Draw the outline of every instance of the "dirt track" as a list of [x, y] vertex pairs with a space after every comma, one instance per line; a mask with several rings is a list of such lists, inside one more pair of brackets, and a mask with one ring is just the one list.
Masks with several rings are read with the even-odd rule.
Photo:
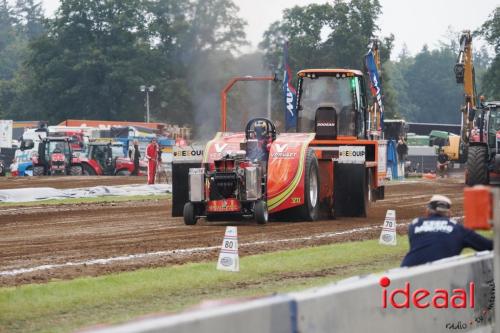
[[26, 188], [37, 187], [50, 187], [60, 189], [89, 187], [103, 185], [122, 185], [146, 183], [146, 177], [114, 176], [87, 177], [87, 176], [74, 177], [60, 176], [54, 176], [52, 177], [0, 177], [0, 189]]
[[[178, 250], [220, 246], [226, 224], [202, 222], [195, 226], [185, 226], [181, 218], [170, 218], [170, 201], [163, 199], [146, 201], [96, 204], [84, 204], [42, 207], [11, 207], [0, 210], [0, 272], [51, 264], [61, 264], [160, 251], [177, 250], [173, 253], [150, 254], [140, 258], [127, 258], [107, 264], [84, 264], [37, 271], [10, 276], [0, 275], [0, 286], [47, 281], [53, 279], [66, 279], [84, 275], [97, 275], [146, 267], [159, 266], [217, 258], [217, 248], [193, 250], [187, 253]], [[459, 178], [446, 180], [399, 183], [386, 187], [386, 200], [373, 204], [366, 219], [354, 218], [312, 222], [272, 222], [263, 226], [257, 225], [252, 222], [238, 223], [240, 254], [245, 255], [342, 241], [377, 238], [381, 229], [373, 228], [356, 232], [325, 236], [324, 233], [337, 233], [355, 228], [380, 227], [387, 209], [396, 209], [398, 223], [408, 221], [422, 213], [426, 201], [434, 193], [446, 194], [454, 201], [453, 215], [462, 216], [462, 186]], [[107, 183], [107, 179], [100, 178], [92, 184], [91, 177], [78, 182], [78, 186], [69, 186], [64, 179], [55, 184], [50, 182], [51, 187], [81, 187]], [[131, 178], [123, 177], [110, 180], [113, 184], [124, 183]], [[42, 179], [37, 186], [47, 186]], [[26, 181], [31, 185], [35, 183], [31, 179]], [[400, 228], [403, 234], [407, 228]], [[19, 183], [23, 188], [26, 183]]]

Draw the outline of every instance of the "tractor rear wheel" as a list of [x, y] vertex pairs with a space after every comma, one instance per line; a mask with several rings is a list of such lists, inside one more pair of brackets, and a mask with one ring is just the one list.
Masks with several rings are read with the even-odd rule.
[[44, 167], [42, 166], [34, 166], [33, 169], [33, 176], [43, 176], [44, 174]]
[[256, 202], [255, 201], [254, 210], [254, 217], [257, 223], [260, 224], [266, 224], [268, 221], [268, 212], [267, 205], [266, 201], [260, 200]]
[[88, 176], [95, 176], [97, 174], [95, 170], [89, 165], [85, 164], [83, 164], [83, 175]]
[[342, 164], [336, 163], [334, 168], [335, 172], [334, 179], [334, 207], [335, 217], [343, 216], [348, 217], [366, 217], [368, 206], [368, 192], [369, 188], [368, 181], [367, 170], [363, 164]]
[[471, 146], [468, 148], [468, 152], [466, 168], [466, 183], [468, 186], [481, 185], [486, 185], [489, 183], [488, 170], [488, 166], [487, 157], [488, 151], [486, 146]]
[[82, 166], [78, 165], [72, 165], [70, 169], [70, 175], [73, 176], [81, 176], [83, 173]]
[[300, 213], [301, 219], [309, 221], [313, 221], [318, 219], [319, 215], [319, 210], [320, 206], [319, 201], [319, 187], [318, 166], [318, 162], [313, 150], [309, 148], [306, 155], [305, 168], [304, 195], [305, 202], [300, 208]]
[[184, 222], [187, 225], [195, 225], [197, 222], [197, 218], [195, 214], [195, 205], [191, 202], [187, 202], [184, 206], [183, 212]]
[[118, 176], [130, 176], [131, 173], [129, 173], [131, 172], [125, 169], [121, 169], [123, 170], [119, 170], [116, 174]]

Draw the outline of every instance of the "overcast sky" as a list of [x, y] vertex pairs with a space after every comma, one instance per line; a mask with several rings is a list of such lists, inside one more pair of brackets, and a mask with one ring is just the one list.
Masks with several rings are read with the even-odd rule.
[[[380, 0], [383, 12], [378, 22], [381, 29], [381, 37], [393, 33], [396, 39], [395, 43], [396, 47], [395, 54], [397, 55], [401, 49], [405, 43], [412, 54], [417, 53], [425, 43], [434, 49], [439, 40], [445, 38], [449, 28], [455, 31], [477, 28], [486, 20], [495, 7], [500, 5], [500, 0]], [[271, 23], [281, 18], [283, 9], [298, 5], [305, 5], [313, 3], [323, 3], [327, 1], [299, 0], [233, 0], [240, 8], [240, 16], [248, 22], [246, 30], [248, 39], [252, 45], [252, 50], [256, 48], [262, 37], [263, 33]], [[59, 0], [43, 0], [47, 14], [51, 15], [58, 6]]]

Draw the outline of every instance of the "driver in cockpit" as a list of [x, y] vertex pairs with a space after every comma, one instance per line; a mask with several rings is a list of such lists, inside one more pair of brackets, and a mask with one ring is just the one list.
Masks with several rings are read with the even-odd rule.
[[247, 157], [252, 160], [267, 161], [272, 140], [268, 126], [265, 121], [256, 121], [253, 126], [253, 135], [247, 143]]

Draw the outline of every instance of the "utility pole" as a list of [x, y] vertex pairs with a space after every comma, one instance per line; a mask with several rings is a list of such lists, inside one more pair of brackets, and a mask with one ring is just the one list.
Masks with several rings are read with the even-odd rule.
[[154, 91], [156, 87], [153, 85], [149, 86], [143, 85], [140, 86], [140, 91], [146, 93], [146, 122], [149, 123], [150, 121], [150, 110], [149, 93]]
[[272, 81], [268, 81], [268, 91], [267, 108], [267, 118], [271, 120], [271, 113], [272, 95]]

